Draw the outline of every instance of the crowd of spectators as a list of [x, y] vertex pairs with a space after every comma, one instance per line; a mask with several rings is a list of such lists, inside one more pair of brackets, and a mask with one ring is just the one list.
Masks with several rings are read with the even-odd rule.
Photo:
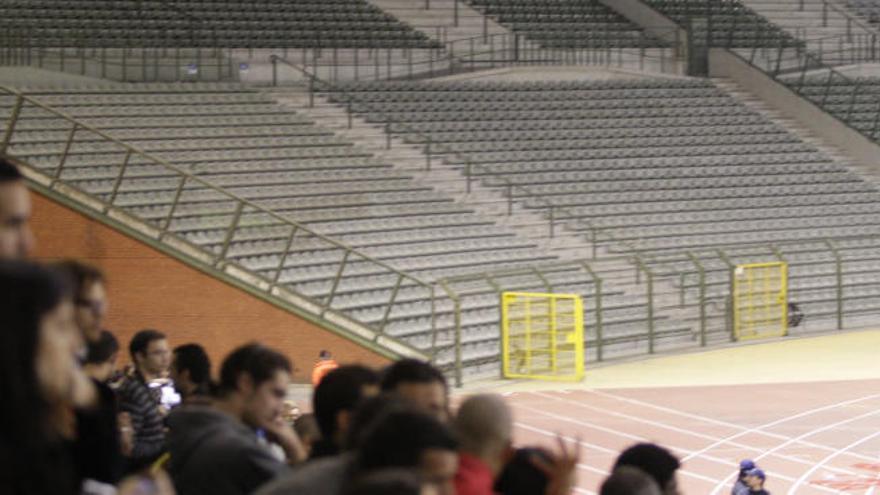
[[[313, 374], [312, 414], [304, 414], [287, 400], [295, 367], [281, 351], [252, 342], [230, 352], [213, 372], [210, 357], [197, 342], [178, 345], [157, 329], [142, 329], [128, 343], [129, 369], [120, 370], [117, 361], [121, 345], [103, 323], [108, 310], [107, 281], [99, 270], [74, 260], [47, 265], [27, 261], [35, 243], [29, 227], [30, 199], [22, 177], [13, 165], [0, 159], [0, 309], [4, 322], [0, 338], [0, 394], [7, 403], [0, 410], [0, 486], [8, 495], [174, 495], [301, 495], [567, 495], [574, 492], [581, 455], [581, 441], [559, 437], [553, 447], [515, 446], [513, 415], [503, 397], [489, 394], [469, 396], [453, 409], [445, 376], [429, 363], [404, 358], [381, 370], [357, 364], [338, 363], [323, 351]], [[637, 444], [622, 452], [600, 489], [602, 495], [673, 495], [679, 493], [676, 475], [680, 462], [668, 450], [653, 444]], [[763, 475], [750, 468], [744, 477]]]

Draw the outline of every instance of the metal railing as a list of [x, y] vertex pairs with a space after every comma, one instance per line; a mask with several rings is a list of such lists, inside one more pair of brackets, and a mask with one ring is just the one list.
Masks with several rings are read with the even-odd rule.
[[[840, 63], [880, 62], [880, 41], [873, 34], [861, 57], [844, 61], [837, 59], [838, 64], [833, 65], [829, 63], [829, 59], [834, 60], [835, 52], [811, 52], [800, 46], [789, 46], [783, 43], [776, 47], [754, 47], [750, 49], [727, 47], [729, 51], [802, 97], [824, 109], [831, 115], [856, 131], [875, 141], [880, 141], [880, 117], [866, 123], [857, 121], [853, 118], [857, 105], [875, 105], [874, 113], [880, 116], [880, 92], [867, 90], [877, 85], [870, 80], [865, 81], [847, 74], [839, 68]], [[830, 111], [826, 108], [832, 96], [832, 88], [841, 86], [848, 87], [846, 94], [846, 110]], [[840, 39], [836, 37], [827, 40]]]
[[[610, 67], [626, 67], [663, 73], [682, 74], [680, 59], [683, 41], [661, 46], [642, 36], [633, 47], [619, 46], [609, 43], [589, 48], [546, 48], [520, 35], [503, 33], [460, 39], [447, 43], [445, 50], [406, 50], [396, 49], [374, 50], [358, 49], [300, 50], [296, 53], [282, 51], [271, 56], [273, 85], [283, 85], [302, 81], [298, 72], [286, 75], [279, 71], [275, 61], [282, 60], [303, 68], [316, 76], [335, 84], [344, 81], [372, 81], [432, 77], [476, 70], [523, 65], [580, 65]], [[679, 30], [668, 28], [670, 39], [678, 38]]]
[[[396, 305], [402, 288], [421, 290], [424, 300], [436, 300], [435, 288], [424, 280], [400, 270], [353, 247], [315, 231], [307, 226], [200, 178], [183, 169], [127, 143], [18, 91], [0, 86], [0, 94], [12, 99], [13, 106], [0, 136], [0, 155], [6, 155], [31, 167], [30, 175], [43, 186], [81, 200], [82, 204], [104, 216], [123, 220], [152, 241], [198, 263], [201, 268], [235, 278], [269, 299], [283, 305], [291, 304], [349, 332], [350, 336], [387, 353], [422, 355], [418, 351], [386, 334], [388, 319]], [[234, 242], [239, 238], [247, 239], [246, 230], [255, 226], [272, 226], [280, 234], [275, 244], [284, 246], [271, 254], [278, 257], [274, 265], [263, 272], [251, 270], [231, 257]], [[366, 323], [346, 315], [337, 302], [343, 295], [343, 283], [347, 276], [386, 281], [373, 289], [385, 292], [385, 297], [372, 302], [373, 306], [382, 307], [383, 316], [378, 322]], [[76, 149], [88, 150], [101, 147], [102, 157], [118, 157], [118, 164], [108, 166], [114, 170], [111, 187], [97, 194], [79, 186], [67, 177]], [[27, 133], [20, 124], [32, 116], [55, 119], [67, 130], [65, 142], [57, 149], [42, 149], [40, 157], [57, 159], [57, 163], [49, 164], [28, 154], [19, 156], [15, 152], [17, 137]], [[208, 247], [190, 241], [181, 233], [183, 226], [177, 223], [190, 206], [207, 203], [219, 209], [210, 228], [221, 241]], [[162, 179], [169, 185], [170, 201], [157, 205], [155, 198], [147, 203], [152, 208], [164, 207], [160, 214], [148, 218], [134, 212], [123, 200], [127, 193], [142, 191], [144, 177]], [[306, 254], [323, 252], [316, 277], [295, 282], [285, 281], [285, 271], [297, 266], [291, 263]], [[321, 295], [303, 293], [297, 286], [310, 281], [321, 284]], [[145, 174], [136, 170], [157, 166], [162, 171]]]
[[[468, 312], [499, 309], [485, 302], [488, 295], [498, 301], [503, 291], [524, 291], [578, 293], [584, 300], [588, 360], [599, 362], [607, 359], [651, 354], [669, 348], [695, 348], [736, 340], [731, 318], [734, 271], [739, 264], [782, 260], [789, 263], [790, 292], [788, 300], [802, 311], [805, 320], [790, 332], [796, 334], [841, 330], [850, 325], [857, 327], [871, 323], [865, 319], [880, 316], [880, 268], [865, 276], [864, 265], [876, 262], [879, 257], [859, 255], [854, 250], [870, 250], [880, 246], [880, 235], [724, 246], [708, 249], [682, 250], [666, 254], [650, 254], [567, 261], [446, 278], [438, 282], [451, 301], [453, 336], [446, 348], [452, 349], [456, 383], [462, 383], [464, 369], [482, 364], [479, 358], [469, 360], [463, 356], [463, 349], [468, 345], [467, 330], [492, 323], [483, 316], [469, 317]], [[623, 331], [615, 331], [612, 316], [622, 308], [605, 302], [616, 295], [638, 310]], [[499, 358], [487, 357], [483, 361], [496, 364]], [[661, 328], [662, 320], [676, 323]], [[625, 345], [624, 352], [613, 347]], [[493, 313], [499, 322], [501, 313]]]

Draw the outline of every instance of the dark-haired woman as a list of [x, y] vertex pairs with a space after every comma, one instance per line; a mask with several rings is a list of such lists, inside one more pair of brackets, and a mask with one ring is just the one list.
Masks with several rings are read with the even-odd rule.
[[83, 341], [74, 321], [74, 308], [69, 288], [62, 277], [36, 264], [0, 262], [0, 398], [0, 486], [5, 495], [66, 495], [80, 492], [64, 442], [75, 436], [74, 408], [88, 405], [95, 400], [94, 387], [79, 367], [76, 356], [82, 349]]

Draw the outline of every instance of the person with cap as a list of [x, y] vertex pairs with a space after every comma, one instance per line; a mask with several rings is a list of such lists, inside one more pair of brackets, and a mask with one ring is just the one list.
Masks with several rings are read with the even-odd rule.
[[770, 495], [769, 492], [764, 489], [764, 484], [766, 480], [766, 475], [760, 468], [755, 468], [747, 471], [745, 478], [745, 483], [749, 488], [748, 495]]
[[739, 474], [731, 492], [731, 495], [747, 495], [749, 492], [749, 488], [745, 481], [746, 474], [751, 470], [756, 468], [756, 464], [751, 459], [745, 459], [740, 462], [739, 467]]

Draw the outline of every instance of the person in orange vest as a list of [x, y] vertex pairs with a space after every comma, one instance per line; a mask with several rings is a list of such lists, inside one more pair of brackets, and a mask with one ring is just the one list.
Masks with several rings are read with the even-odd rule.
[[339, 365], [333, 358], [330, 352], [326, 350], [320, 350], [319, 357], [313, 368], [311, 380], [313, 387], [317, 387], [320, 382], [327, 373], [339, 367]]

